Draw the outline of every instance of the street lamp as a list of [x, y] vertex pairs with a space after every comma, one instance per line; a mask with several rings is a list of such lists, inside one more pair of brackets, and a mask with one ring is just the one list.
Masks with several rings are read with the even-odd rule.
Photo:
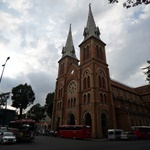
[[0, 79], [0, 84], [1, 82], [2, 78], [5, 67], [7, 62], [10, 58], [11, 57], [7, 57], [5, 64], [2, 65], [3, 67], [2, 73]]

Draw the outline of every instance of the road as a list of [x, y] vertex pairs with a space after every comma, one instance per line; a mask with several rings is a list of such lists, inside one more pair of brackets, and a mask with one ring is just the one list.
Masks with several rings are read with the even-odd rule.
[[49, 136], [37, 136], [34, 142], [32, 143], [19, 143], [12, 145], [0, 145], [0, 150], [40, 150], [113, 150], [111, 149], [120, 150], [149, 150], [150, 146], [150, 140], [132, 141], [113, 141], [94, 139], [96, 140], [91, 139], [87, 140], [77, 140], [61, 138], [57, 138]]

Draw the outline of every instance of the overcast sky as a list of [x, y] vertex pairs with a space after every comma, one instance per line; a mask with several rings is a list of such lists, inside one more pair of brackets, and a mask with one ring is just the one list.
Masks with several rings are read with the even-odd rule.
[[[54, 92], [58, 69], [58, 61], [62, 56], [61, 51], [66, 41], [69, 29], [69, 25], [72, 24], [73, 41], [78, 59], [80, 59], [78, 46], [83, 40], [83, 31], [85, 26], [86, 26], [89, 8], [88, 6], [91, 0], [12, 0], [0, 0], [0, 71], [2, 72], [3, 67], [1, 65], [3, 65], [8, 57], [10, 57], [6, 64], [2, 80], [0, 84], [0, 93], [10, 92], [12, 89], [20, 84], [26, 84], [31, 85], [36, 97], [34, 104], [39, 103], [44, 106], [46, 95], [51, 92]], [[123, 8], [122, 3], [126, 0], [120, 0], [120, 3], [116, 4], [108, 4], [108, 0], [93, 0], [91, 6], [96, 25], [99, 27], [101, 33], [100, 37], [103, 42], [106, 43], [106, 52], [107, 62], [109, 66], [110, 74], [111, 78], [129, 86], [134, 87], [142, 86], [147, 84], [146, 77], [143, 72], [142, 68], [148, 65], [146, 60], [150, 60], [150, 5], [143, 5], [129, 9]], [[9, 99], [7, 104], [11, 105], [12, 101]]]

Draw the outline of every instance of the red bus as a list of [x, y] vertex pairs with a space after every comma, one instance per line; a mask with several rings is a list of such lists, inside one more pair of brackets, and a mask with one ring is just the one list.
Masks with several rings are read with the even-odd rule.
[[138, 139], [150, 139], [150, 126], [134, 126], [131, 128], [134, 135], [136, 135]]
[[27, 119], [23, 119], [21, 120], [11, 121], [9, 124], [8, 130], [12, 132], [14, 132], [15, 136], [16, 134], [17, 141], [28, 141], [32, 142], [34, 140], [35, 132], [36, 127], [35, 122], [34, 120]]
[[86, 125], [61, 125], [63, 126], [59, 126], [57, 132], [57, 136], [60, 137], [69, 138], [78, 139], [91, 138], [91, 127]]

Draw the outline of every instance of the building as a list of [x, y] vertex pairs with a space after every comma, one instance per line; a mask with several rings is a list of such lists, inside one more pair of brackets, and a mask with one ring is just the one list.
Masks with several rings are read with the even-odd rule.
[[105, 48], [106, 44], [100, 39], [100, 32], [98, 27], [96, 27], [90, 4], [89, 6], [89, 11], [88, 15], [87, 24], [83, 31], [84, 38], [80, 45], [80, 63], [76, 56], [72, 36], [71, 26], [70, 26], [68, 35], [66, 43], [62, 50], [62, 58], [58, 62], [59, 66], [58, 71], [58, 75], [56, 83], [55, 96], [53, 109], [52, 122], [52, 129], [56, 130], [59, 125], [70, 124], [84, 124], [92, 126], [92, 138], [102, 138], [107, 136], [107, 130], [110, 128], [121, 128], [125, 130], [130, 130], [132, 125], [150, 125], [150, 85], [145, 86], [136, 88], [132, 88], [121, 83], [115, 81], [110, 78], [108, 64], [107, 64]]
[[10, 121], [15, 120], [16, 115], [16, 111], [14, 110], [0, 108], [0, 127], [3, 126], [8, 126], [10, 122]]

